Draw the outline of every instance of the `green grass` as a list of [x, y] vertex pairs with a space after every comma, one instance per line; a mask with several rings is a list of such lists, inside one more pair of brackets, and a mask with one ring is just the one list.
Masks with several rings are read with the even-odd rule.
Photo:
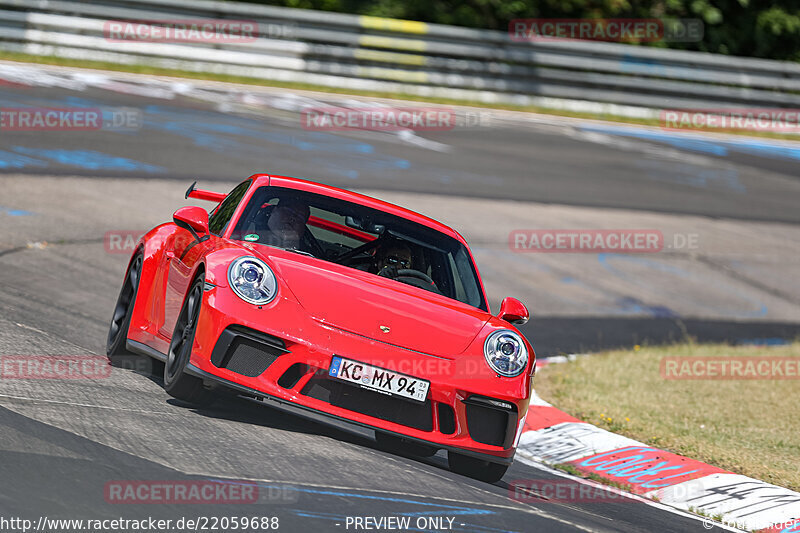
[[660, 362], [663, 357], [684, 356], [700, 357], [719, 356], [731, 357], [752, 356], [800, 357], [800, 342], [791, 345], [767, 348], [744, 346], [686, 344], [607, 352], [577, 359], [572, 363], [548, 365], [537, 374], [534, 388], [541, 397], [579, 419], [654, 446], [741, 474], [795, 490], [800, 490], [800, 419], [797, 415], [800, 402], [800, 384], [797, 379], [775, 380], [665, 380], [660, 373]]
[[[643, 119], [617, 116], [612, 114], [576, 112], [552, 109], [533, 105], [521, 106], [501, 104], [492, 104], [475, 101], [467, 101], [434, 97], [426, 97], [400, 92], [388, 92], [341, 89], [304, 83], [275, 81], [256, 78], [210, 73], [203, 73], [154, 67], [143, 65], [126, 65], [108, 62], [80, 60], [51, 56], [42, 56], [0, 51], [0, 60], [95, 69], [151, 75], [166, 76], [252, 85], [312, 91], [359, 96], [400, 99], [448, 105], [464, 105], [484, 108], [537, 113], [565, 117], [604, 120], [629, 124], [659, 127], [660, 119]], [[800, 140], [799, 136], [778, 133], [757, 131], [751, 132], [719, 130], [719, 133], [726, 133], [752, 137], [758, 137], [791, 140]]]

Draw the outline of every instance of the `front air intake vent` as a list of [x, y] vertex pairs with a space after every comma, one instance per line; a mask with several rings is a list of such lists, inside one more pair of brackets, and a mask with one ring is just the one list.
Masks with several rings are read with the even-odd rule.
[[239, 326], [231, 326], [221, 334], [212, 354], [211, 362], [220, 368], [224, 368], [247, 377], [255, 377], [260, 375], [283, 354], [288, 353], [281, 339]]
[[472, 396], [464, 401], [466, 408], [467, 427], [471, 438], [477, 442], [507, 448], [511, 446], [516, 428], [517, 410], [515, 405], [504, 401], [478, 396]]

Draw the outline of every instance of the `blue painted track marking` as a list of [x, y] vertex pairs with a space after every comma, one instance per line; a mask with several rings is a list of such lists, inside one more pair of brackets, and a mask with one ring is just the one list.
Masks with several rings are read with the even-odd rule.
[[220, 114], [211, 112], [181, 113], [156, 105], [144, 108], [149, 118], [145, 118], [145, 127], [188, 138], [194, 145], [228, 155], [235, 154], [246, 156], [263, 157], [268, 146], [289, 147], [302, 152], [311, 152], [315, 154], [308, 161], [348, 179], [358, 179], [362, 172], [378, 173], [389, 170], [409, 170], [412, 163], [406, 159], [378, 153], [373, 145], [331, 133], [288, 129], [284, 131], [264, 131], [258, 128], [263, 127], [263, 121], [232, 115], [224, 115], [226, 123], [220, 123]]
[[14, 209], [10, 209], [0, 206], [0, 214], [6, 213], [4, 214], [11, 216], [30, 216], [34, 214], [34, 213], [24, 210]]
[[[687, 280], [692, 278], [693, 274], [681, 268], [670, 265], [651, 259], [631, 255], [607, 253], [600, 253], [597, 258], [599, 263], [603, 268], [617, 277], [625, 280], [630, 283], [633, 287], [652, 288], [643, 284], [630, 275], [615, 268], [608, 262], [612, 259], [636, 263], [666, 275], [672, 275]], [[717, 312], [721, 311], [724, 316], [732, 316], [736, 318], [759, 318], [768, 315], [768, 307], [761, 302], [750, 299], [743, 299], [755, 309], [748, 312], [733, 312], [728, 308], [721, 310], [706, 304], [705, 301], [695, 299], [692, 303], [697, 306]], [[624, 305], [635, 312], [639, 310], [637, 306], [642, 305], [651, 312], [653, 316], [670, 316], [663, 313], [675, 313], [664, 306], [647, 306], [635, 297], [627, 297], [619, 300], [619, 304]], [[715, 287], [729, 295], [737, 295], [737, 289], [724, 286], [727, 284], [718, 282]], [[676, 313], [674, 316], [681, 316]]]
[[[285, 133], [255, 129], [263, 125], [263, 121], [231, 115], [222, 115], [218, 113], [193, 111], [189, 113], [179, 113], [161, 106], [147, 106], [144, 110], [146, 114], [159, 118], [145, 120], [147, 126], [187, 137], [199, 146], [214, 148], [218, 142], [225, 140], [219, 134], [232, 135], [261, 140], [280, 145], [290, 146], [303, 151], [316, 151], [357, 154], [375, 154], [375, 147], [370, 144], [327, 133], [292, 130], [287, 129]], [[218, 123], [221, 116], [242, 125]], [[235, 145], [248, 146], [235, 140], [227, 140]]]
[[740, 182], [737, 169], [713, 168], [687, 163], [646, 160], [637, 160], [634, 164], [639, 168], [644, 171], [647, 177], [656, 181], [689, 186], [706, 189], [712, 188], [725, 189], [740, 193], [746, 192], [745, 186]]
[[618, 277], [625, 277], [628, 275], [611, 266], [608, 261], [609, 258], [620, 259], [638, 263], [660, 272], [674, 275], [685, 279], [690, 277], [690, 273], [684, 269], [658, 261], [637, 256], [621, 254], [607, 253], [599, 253], [597, 259], [601, 266]]
[[46, 168], [49, 162], [29, 157], [15, 153], [4, 151], [0, 151], [0, 169], [19, 169], [32, 167], [39, 168]]
[[[380, 501], [426, 508], [426, 511], [391, 511], [391, 516], [425, 517], [436, 516], [488, 516], [499, 515], [498, 511], [490, 509], [480, 509], [467, 506], [433, 502], [401, 496], [367, 494], [351, 491], [310, 487], [300, 487], [290, 484], [254, 482], [259, 488], [270, 489], [277, 489], [283, 491], [292, 491], [319, 496], [329, 496], [360, 500]], [[337, 522], [345, 522], [346, 515], [298, 509], [291, 509], [295, 515], [307, 518], [315, 518]], [[475, 524], [457, 524], [461, 527], [467, 527], [469, 531], [497, 533], [506, 533], [508, 530], [487, 527]], [[210, 481], [226, 484], [251, 484], [251, 482], [211, 478]], [[428, 531], [423, 529], [410, 528], [409, 531]]]
[[[372, 495], [336, 490], [280, 486], [285, 490], [294, 490], [304, 493], [328, 496], [333, 496], [367, 500], [385, 501], [426, 507], [438, 510], [434, 512], [455, 512], [459, 514], [486, 515], [496, 514], [496, 511], [485, 509], [478, 509], [467, 507], [443, 504], [393, 496]], [[423, 515], [420, 513], [398, 513], [406, 515]], [[258, 484], [267, 488], [276, 486], [274, 485], [266, 485]]]
[[[584, 298], [576, 298], [565, 296], [560, 288], [552, 285], [538, 287], [546, 292], [550, 298], [585, 310], [590, 309], [596, 313], [612, 315], [644, 315], [662, 317], [675, 317], [679, 315], [665, 306], [649, 306], [641, 301], [629, 296], [619, 296], [616, 292], [607, 290], [601, 287], [590, 285], [579, 279], [569, 276], [561, 276], [559, 282], [579, 288], [591, 293], [598, 294], [604, 298], [614, 301], [615, 306], [595, 305], [589, 307]], [[511, 260], [515, 262], [548, 274], [557, 275], [560, 274], [548, 266], [535, 261], [535, 254], [519, 254], [513, 253], [504, 257], [504, 260]], [[502, 274], [506, 274], [499, 266], [496, 270], [491, 262], [482, 262], [481, 271], [496, 271]], [[624, 277], [623, 273], [606, 264], [603, 265], [618, 277]], [[491, 249], [479, 247], [472, 247], [473, 253], [477, 251], [488, 253], [494, 253]], [[658, 264], [668, 271], [675, 268]], [[602, 265], [606, 259], [598, 257]]]
[[770, 144], [763, 142], [754, 141], [747, 144], [741, 144], [737, 145], [736, 150], [741, 152], [748, 153], [765, 157], [780, 157], [792, 159], [800, 159], [800, 148], [796, 148], [788, 146]]
[[778, 157], [790, 159], [800, 159], [800, 146], [793, 146], [746, 138], [731, 140], [723, 140], [677, 133], [655, 131], [641, 128], [629, 127], [617, 127], [593, 125], [584, 125], [579, 127], [580, 130], [613, 135], [637, 138], [665, 143], [681, 149], [720, 156], [726, 156], [732, 151], [747, 153], [765, 157]]
[[100, 152], [88, 150], [42, 149], [37, 149], [18, 146], [12, 149], [19, 153], [45, 158], [63, 165], [74, 166], [89, 170], [112, 170], [141, 171], [151, 173], [166, 172], [164, 168], [121, 157], [111, 155]]
[[[339, 133], [291, 129], [264, 131], [264, 120], [208, 110], [185, 109], [154, 104], [142, 107], [143, 116], [142, 129], [157, 130], [185, 138], [198, 147], [231, 157], [245, 156], [262, 158], [273, 150], [271, 145], [275, 146], [275, 155], [285, 156], [284, 146], [310, 154], [306, 161], [334, 174], [354, 181], [368, 174], [371, 178], [401, 179], [403, 173], [412, 169], [411, 160], [377, 152], [375, 145]], [[0, 158], [0, 168], [49, 167], [53, 162], [90, 169], [127, 170], [150, 172], [162, 172], [159, 167], [121, 158], [99, 160], [84, 153], [69, 154], [62, 151], [50, 151], [38, 161], [11, 157]], [[77, 107], [108, 108], [108, 102], [83, 97], [45, 98], [24, 94], [0, 94], [0, 105], [20, 107]], [[449, 184], [464, 180], [479, 183], [491, 182], [503, 183], [500, 178], [454, 171], [450, 169], [431, 166], [416, 171], [425, 174], [432, 183]], [[113, 133], [131, 135], [139, 132], [119, 130], [107, 130]]]
[[629, 296], [617, 298], [616, 302], [620, 309], [625, 313], [637, 315], [645, 315], [656, 318], [679, 318], [680, 315], [666, 306], [656, 305], [649, 305], [637, 298]]

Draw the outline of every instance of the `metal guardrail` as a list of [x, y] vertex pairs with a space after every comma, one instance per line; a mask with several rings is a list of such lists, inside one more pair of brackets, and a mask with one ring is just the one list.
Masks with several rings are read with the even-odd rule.
[[[651, 117], [658, 108], [800, 107], [800, 64], [608, 43], [577, 41], [554, 41], [514, 42], [506, 32], [471, 29], [409, 21], [239, 3], [195, 0], [0, 0], [0, 50], [40, 55], [222, 74], [349, 89], [388, 92], [463, 100], [591, 110], [592, 103], [603, 103], [607, 112]], [[178, 43], [113, 41], [103, 33], [107, 20], [134, 20], [195, 19], [257, 20], [261, 36], [251, 42], [227, 43]]]

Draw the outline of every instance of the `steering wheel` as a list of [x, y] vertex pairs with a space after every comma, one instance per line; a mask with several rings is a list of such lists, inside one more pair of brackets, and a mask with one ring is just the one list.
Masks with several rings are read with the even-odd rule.
[[426, 274], [420, 271], [412, 269], [397, 269], [397, 277], [413, 277], [424, 281], [432, 285], [435, 285], [432, 279]]

